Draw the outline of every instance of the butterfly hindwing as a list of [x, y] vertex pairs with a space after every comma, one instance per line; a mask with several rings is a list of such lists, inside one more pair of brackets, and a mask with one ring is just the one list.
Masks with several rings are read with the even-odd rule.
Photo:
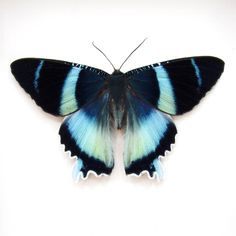
[[171, 115], [176, 115], [184, 113], [192, 109], [217, 81], [224, 69], [224, 62], [219, 58], [207, 56], [202, 56], [200, 57], [194, 57], [171, 60], [147, 66], [130, 71], [126, 73], [128, 77], [130, 87], [144, 99], [160, 110]]
[[89, 171], [94, 171], [97, 175], [104, 174], [110, 174], [114, 164], [113, 158], [112, 143], [112, 136], [113, 132], [109, 110], [109, 94], [105, 92], [105, 93], [95, 100], [89, 103], [83, 107], [78, 111], [66, 118], [61, 127], [59, 133], [61, 137], [61, 143], [65, 145], [65, 150], [71, 151], [72, 156], [76, 156], [79, 161], [75, 166], [76, 177], [82, 171], [82, 177], [86, 178]]
[[56, 60], [35, 58], [24, 58], [14, 61], [11, 65], [12, 72], [16, 79], [26, 92], [30, 94], [37, 104], [43, 108], [43, 110], [54, 115], [59, 115], [63, 116], [71, 113], [77, 110], [91, 99], [95, 97], [100, 91], [103, 88], [105, 79], [108, 74], [101, 70], [86, 66], [69, 62]]
[[171, 145], [175, 140], [175, 136], [177, 132], [176, 128], [170, 117], [157, 110], [134, 94], [129, 93], [127, 97], [127, 121], [125, 129], [125, 137], [124, 160], [126, 174], [134, 174], [138, 175], [144, 171], [147, 171], [152, 178], [156, 174], [160, 174], [158, 168], [158, 164], [160, 156], [165, 156], [165, 151], [169, 150], [170, 152]]

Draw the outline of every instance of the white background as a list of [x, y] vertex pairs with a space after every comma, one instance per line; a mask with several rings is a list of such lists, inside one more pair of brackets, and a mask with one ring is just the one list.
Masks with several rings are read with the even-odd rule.
[[[59, 1], [28, 1], [0, 0], [0, 101], [1, 112], [0, 133], [0, 236], [81, 235], [85, 236], [136, 235], [177, 235], [186, 236], [213, 235], [236, 236], [236, 156], [235, 152], [236, 52], [236, 0], [161, 1], [157, 0], [85, 1]], [[226, 63], [225, 71], [219, 82], [195, 109], [188, 114], [175, 118], [178, 134], [175, 146], [164, 162], [165, 170], [165, 180], [159, 183], [144, 176], [138, 179], [125, 176], [122, 161], [122, 139], [117, 140], [115, 160], [117, 164], [111, 176], [107, 178], [96, 178], [92, 176], [87, 180], [76, 184], [72, 181], [71, 170], [73, 162], [64, 151], [59, 141], [58, 132], [62, 119], [54, 117], [43, 112], [20, 87], [11, 75], [9, 65], [13, 60], [23, 57], [44, 57], [71, 61], [89, 65], [112, 73], [112, 69], [105, 59], [91, 45], [92, 40], [106, 53], [117, 67], [137, 44], [141, 42], [145, 37], [149, 38], [124, 66], [123, 71], [164, 60], [195, 55], [211, 55], [221, 57]]]

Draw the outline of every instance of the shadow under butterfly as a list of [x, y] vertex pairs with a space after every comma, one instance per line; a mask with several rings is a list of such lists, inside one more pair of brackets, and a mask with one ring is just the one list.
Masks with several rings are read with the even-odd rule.
[[170, 116], [182, 114], [192, 109], [211, 88], [220, 77], [224, 69], [224, 63], [221, 59], [210, 56], [200, 56], [171, 60], [135, 69], [125, 73], [121, 72], [121, 68], [134, 51], [140, 47], [144, 40], [130, 54], [117, 70], [103, 52], [93, 44], [107, 59], [115, 70], [111, 75], [99, 69], [79, 64], [56, 60], [36, 58], [25, 58], [14, 61], [11, 65], [12, 72], [18, 82], [43, 110], [56, 116], [68, 116], [61, 125], [59, 132], [61, 139], [61, 143], [65, 145], [65, 150], [70, 151], [72, 156], [77, 156], [73, 171], [73, 175], [76, 180], [86, 178], [90, 172], [100, 175], [109, 175], [114, 167], [114, 163], [112, 146], [115, 130], [120, 128], [124, 134], [124, 164], [126, 174], [133, 174], [138, 175], [147, 172], [151, 178], [162, 178], [162, 171], [160, 157], [165, 155], [165, 151], [170, 151], [170, 146], [174, 143], [177, 130]]

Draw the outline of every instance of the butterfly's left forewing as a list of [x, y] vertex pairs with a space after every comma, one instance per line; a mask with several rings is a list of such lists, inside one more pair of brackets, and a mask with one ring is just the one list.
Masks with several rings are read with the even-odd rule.
[[77, 110], [97, 95], [103, 89], [106, 78], [108, 74], [104, 71], [83, 65], [58, 60], [34, 58], [25, 58], [14, 61], [11, 65], [12, 72], [16, 79], [26, 92], [30, 94], [37, 104], [45, 111], [51, 114], [63, 116], [67, 115]]

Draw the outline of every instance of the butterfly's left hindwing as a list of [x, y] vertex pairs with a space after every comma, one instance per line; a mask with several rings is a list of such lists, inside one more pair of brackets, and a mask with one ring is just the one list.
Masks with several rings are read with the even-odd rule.
[[39, 106], [45, 111], [51, 114], [64, 116], [75, 111], [92, 99], [103, 89], [105, 79], [108, 74], [101, 70], [86, 66], [68, 62], [56, 60], [35, 58], [25, 58], [14, 61], [11, 65], [12, 72], [16, 79], [28, 94], [29, 93]]
[[89, 103], [82, 108], [78, 111], [66, 118], [61, 127], [59, 133], [61, 137], [61, 143], [65, 145], [65, 150], [71, 151], [72, 156], [76, 156], [78, 160], [75, 166], [75, 174], [76, 180], [82, 172], [82, 178], [86, 178], [89, 171], [94, 171], [97, 175], [104, 174], [110, 174], [112, 170], [114, 163], [113, 159], [112, 142], [113, 131], [111, 121], [109, 110], [109, 94], [105, 92], [105, 93], [95, 100]]

